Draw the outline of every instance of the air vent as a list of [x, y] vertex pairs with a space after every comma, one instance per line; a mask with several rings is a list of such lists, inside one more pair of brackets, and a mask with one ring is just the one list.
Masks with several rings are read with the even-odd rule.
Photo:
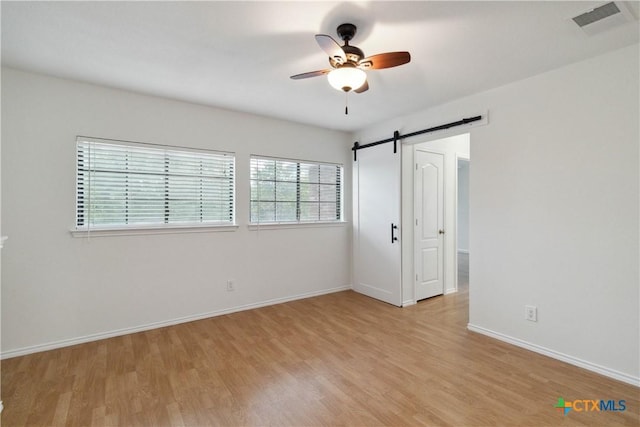
[[612, 28], [620, 26], [632, 21], [635, 19], [627, 7], [625, 7], [624, 2], [609, 2], [572, 18], [572, 19], [587, 35], [592, 35], [606, 31]]
[[574, 21], [578, 26], [583, 27], [606, 18], [615, 14], [621, 13], [619, 9], [614, 2], [611, 2], [596, 8], [588, 12], [582, 14], [573, 18]]

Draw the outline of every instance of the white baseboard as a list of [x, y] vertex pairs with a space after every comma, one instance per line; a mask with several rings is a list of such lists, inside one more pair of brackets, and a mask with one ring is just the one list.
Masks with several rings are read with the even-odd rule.
[[456, 293], [457, 291], [457, 289], [455, 288], [448, 288], [450, 289], [445, 289], [443, 294], [446, 295], [453, 294], [451, 293]]
[[570, 364], [635, 386], [640, 388], [640, 377], [636, 377], [599, 365], [571, 356], [534, 344], [515, 338], [478, 326], [469, 323], [467, 326], [468, 330], [479, 333], [504, 342], [544, 355]]
[[0, 402], [0, 413], [2, 413], [3, 409], [3, 404], [1, 400]]
[[164, 321], [156, 322], [129, 328], [126, 328], [57, 341], [31, 346], [11, 350], [0, 353], [0, 360], [74, 345], [140, 332], [189, 322], [233, 313], [308, 298], [352, 289], [351, 285], [343, 286], [281, 298], [277, 298], [255, 303], [248, 304], [225, 309], [218, 310]]
[[416, 301], [414, 300], [407, 300], [402, 302], [402, 307], [406, 307], [408, 306], [415, 305], [416, 303]]

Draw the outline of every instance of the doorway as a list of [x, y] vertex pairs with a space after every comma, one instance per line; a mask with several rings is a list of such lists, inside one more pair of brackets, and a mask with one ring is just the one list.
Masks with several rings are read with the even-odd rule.
[[[403, 205], [407, 216], [403, 213], [404, 222], [413, 225], [406, 230], [405, 249], [414, 256], [403, 258], [404, 277], [408, 279], [406, 283], [412, 287], [406, 291], [413, 296], [413, 303], [425, 298], [423, 290], [426, 277], [433, 284], [441, 282], [442, 290], [431, 295], [427, 292], [427, 297], [457, 292], [460, 280], [464, 281], [463, 287], [468, 285], [468, 270], [465, 255], [458, 257], [458, 160], [470, 161], [470, 133], [415, 143], [405, 151], [407, 162], [403, 162], [403, 170], [407, 171], [403, 178]], [[438, 203], [428, 202], [426, 206], [419, 206], [424, 198], [424, 189], [421, 183], [425, 175], [422, 164], [425, 152], [440, 155], [443, 160], [442, 167], [442, 220], [435, 228], [435, 221], [429, 229], [430, 233], [421, 235], [422, 211], [433, 209]], [[441, 241], [439, 250], [435, 250], [427, 246], [428, 241], [420, 242], [425, 236], [430, 237], [434, 229]], [[437, 167], [429, 166], [427, 175], [435, 176]], [[459, 262], [463, 268], [459, 273], [458, 268]], [[465, 230], [468, 238], [468, 225]], [[468, 214], [468, 195], [466, 207]], [[435, 190], [431, 194], [438, 194]]]

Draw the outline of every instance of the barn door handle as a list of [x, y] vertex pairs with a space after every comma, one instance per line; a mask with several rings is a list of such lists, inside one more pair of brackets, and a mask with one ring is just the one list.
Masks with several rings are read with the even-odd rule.
[[445, 234], [445, 231], [441, 229], [439, 230], [439, 234]]
[[398, 240], [398, 239], [395, 235], [395, 230], [399, 227], [391, 222], [391, 242], [392, 244]]

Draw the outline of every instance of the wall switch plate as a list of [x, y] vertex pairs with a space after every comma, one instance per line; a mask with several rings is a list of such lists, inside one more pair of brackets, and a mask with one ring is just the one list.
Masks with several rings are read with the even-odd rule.
[[537, 322], [537, 306], [527, 305], [525, 307], [525, 319], [529, 321], [536, 322]]
[[234, 291], [235, 289], [235, 281], [233, 280], [228, 280], [227, 283], [227, 291]]

